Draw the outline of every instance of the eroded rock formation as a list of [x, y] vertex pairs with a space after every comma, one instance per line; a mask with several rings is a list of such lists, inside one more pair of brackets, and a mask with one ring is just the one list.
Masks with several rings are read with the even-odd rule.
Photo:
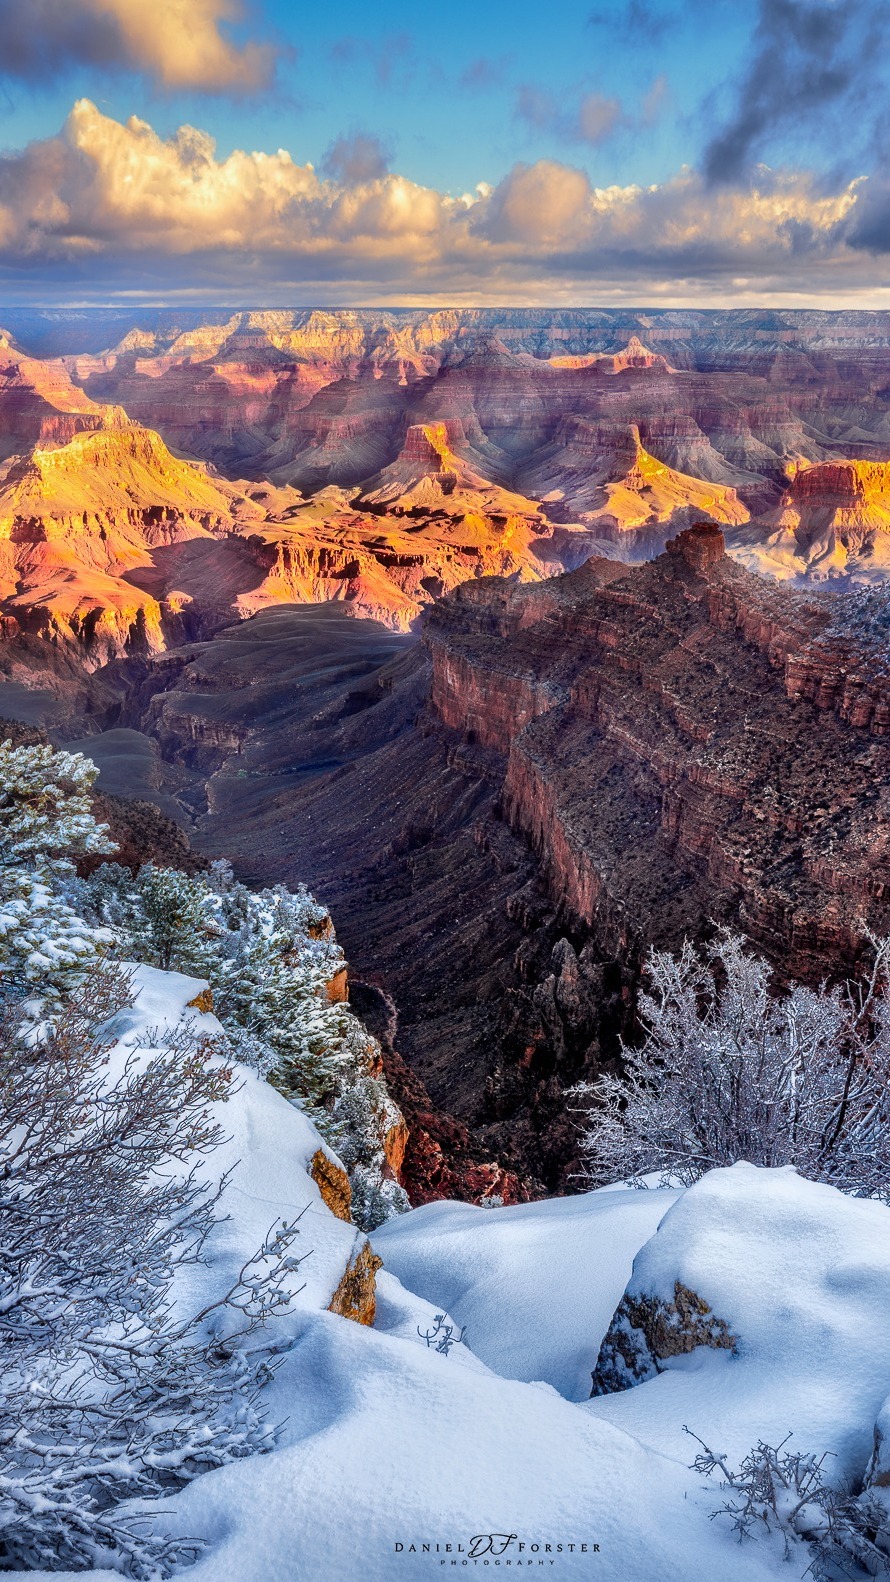
[[369, 1327], [373, 1325], [376, 1313], [376, 1273], [382, 1266], [382, 1259], [372, 1251], [370, 1242], [365, 1239], [361, 1243], [345, 1270], [329, 1304], [329, 1311]]
[[671, 1358], [691, 1353], [699, 1348], [735, 1351], [738, 1342], [725, 1321], [714, 1313], [707, 1302], [677, 1279], [670, 1300], [655, 1294], [626, 1294], [622, 1299], [602, 1343], [592, 1379], [591, 1396], [605, 1395], [631, 1388], [657, 1375]]

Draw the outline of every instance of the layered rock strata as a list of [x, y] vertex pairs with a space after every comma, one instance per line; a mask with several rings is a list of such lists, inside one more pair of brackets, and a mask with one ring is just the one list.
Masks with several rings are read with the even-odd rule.
[[785, 594], [741, 569], [726, 556], [720, 530], [706, 523], [681, 534], [658, 561], [629, 574], [598, 560], [546, 587], [527, 591], [493, 583], [460, 590], [432, 612], [426, 638], [433, 662], [432, 705], [448, 728], [503, 755], [502, 807], [511, 826], [532, 842], [555, 899], [613, 949], [632, 952], [644, 943], [673, 948], [712, 919], [732, 921], [794, 976], [814, 977], [850, 964], [864, 945], [866, 929], [890, 924], [890, 682], [848, 640], [830, 635], [830, 605]]

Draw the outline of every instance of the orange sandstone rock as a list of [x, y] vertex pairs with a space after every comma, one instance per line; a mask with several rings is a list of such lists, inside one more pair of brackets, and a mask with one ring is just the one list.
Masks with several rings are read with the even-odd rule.
[[316, 1184], [326, 1205], [336, 1217], [347, 1222], [351, 1221], [351, 1186], [346, 1172], [332, 1160], [323, 1149], [318, 1148], [312, 1158], [309, 1173]]
[[366, 1239], [347, 1266], [329, 1305], [329, 1311], [369, 1327], [373, 1325], [376, 1314], [376, 1271], [384, 1265], [382, 1259], [375, 1253]]

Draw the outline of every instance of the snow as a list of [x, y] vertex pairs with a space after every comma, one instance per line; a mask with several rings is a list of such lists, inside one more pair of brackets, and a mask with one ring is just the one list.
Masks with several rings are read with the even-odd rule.
[[890, 1208], [873, 1201], [852, 1199], [833, 1188], [803, 1180], [792, 1168], [764, 1169], [742, 1163], [710, 1173], [684, 1192], [635, 1261], [631, 1292], [672, 1298], [677, 1279], [702, 1297], [737, 1338], [737, 1355], [703, 1349], [669, 1361], [663, 1374], [629, 1390], [597, 1399], [586, 1409], [668, 1454], [691, 1460], [684, 1424], [736, 1461], [761, 1437], [774, 1445], [791, 1430], [795, 1450], [833, 1453], [833, 1475], [862, 1477], [872, 1450], [874, 1422], [890, 1390]]
[[[378, 1277], [378, 1323], [373, 1331], [325, 1311], [348, 1256], [362, 1238], [330, 1214], [305, 1169], [320, 1140], [306, 1117], [245, 1069], [240, 1090], [219, 1111], [228, 1136], [211, 1169], [233, 1171], [224, 1199], [230, 1218], [210, 1239], [211, 1268], [192, 1272], [181, 1300], [194, 1304], [225, 1288], [276, 1218], [303, 1215], [305, 1288], [280, 1326], [282, 1361], [267, 1390], [269, 1419], [282, 1425], [277, 1449], [206, 1474], [152, 1511], [170, 1530], [203, 1538], [208, 1548], [186, 1575], [192, 1582], [357, 1582], [390, 1582], [499, 1565], [614, 1582], [800, 1582], [811, 1556], [802, 1548], [785, 1564], [779, 1538], [737, 1546], [724, 1523], [708, 1519], [722, 1496], [689, 1467], [697, 1448], [682, 1431], [684, 1423], [736, 1461], [761, 1437], [775, 1442], [792, 1429], [795, 1449], [836, 1452], [838, 1472], [862, 1476], [871, 1450], [873, 1423], [890, 1391], [890, 1209], [803, 1180], [792, 1171], [738, 1166], [713, 1172], [685, 1190], [602, 1190], [574, 1198], [489, 1210], [451, 1203], [430, 1204], [382, 1227], [373, 1239], [387, 1266]], [[737, 1336], [737, 1354], [700, 1350], [670, 1361], [660, 1375], [615, 1396], [585, 1400], [598, 1344], [625, 1289], [671, 1300], [678, 1279], [702, 1296]], [[114, 1061], [141, 1057], [185, 1018], [212, 1037], [219, 1023], [190, 1004], [204, 987], [199, 980], [137, 968], [137, 1004], [117, 1019]], [[442, 1311], [467, 1330], [467, 1342], [442, 1355], [422, 1339]], [[514, 1535], [503, 1555], [468, 1558], [474, 1536]]]
[[387, 1269], [412, 1291], [431, 1301], [467, 1330], [467, 1342], [481, 1359], [505, 1378], [549, 1383], [570, 1400], [584, 1400], [590, 1395], [591, 1375], [602, 1339], [630, 1276], [634, 1256], [679, 1194], [670, 1190], [603, 1191], [492, 1210], [451, 1202], [432, 1203], [386, 1223], [371, 1238]]
[[[285, 1576], [312, 1582], [383, 1582], [428, 1577], [461, 1558], [476, 1534], [516, 1534], [516, 1543], [599, 1543], [600, 1551], [551, 1553], [553, 1574], [615, 1582], [776, 1582], [790, 1573], [772, 1554], [741, 1550], [716, 1530], [696, 1496], [696, 1481], [685, 1468], [642, 1447], [628, 1435], [589, 1416], [545, 1387], [518, 1383], [464, 1367], [425, 1348], [322, 1314], [307, 1317], [301, 1340], [274, 1384], [281, 1406], [289, 1411], [286, 1448], [201, 1478], [172, 1502], [178, 1527], [207, 1538], [212, 1549], [188, 1574], [192, 1582], [262, 1582]], [[452, 1554], [410, 1554], [409, 1543], [453, 1544]], [[509, 1549], [513, 1566], [534, 1556]]]
[[[229, 1288], [247, 1259], [255, 1253], [276, 1221], [301, 1221], [296, 1256], [307, 1255], [291, 1285], [304, 1288], [296, 1301], [300, 1307], [327, 1307], [347, 1264], [364, 1242], [364, 1236], [329, 1212], [306, 1168], [319, 1147], [336, 1159], [305, 1115], [246, 1067], [235, 1064], [237, 1091], [231, 1098], [212, 1107], [226, 1138], [202, 1168], [202, 1175], [216, 1183], [227, 1173], [231, 1174], [220, 1204], [221, 1222], [211, 1236], [207, 1264], [182, 1269], [176, 1291], [183, 1310], [199, 1311]], [[200, 1011], [194, 1003], [209, 987], [204, 980], [140, 965], [125, 964], [136, 994], [133, 1006], [117, 1014], [110, 1027], [119, 1039], [108, 1060], [112, 1071], [127, 1059], [148, 1057], [184, 1021], [200, 1037], [224, 1039], [224, 1030], [214, 1014]]]
[[[723, 1523], [708, 1520], [721, 1495], [688, 1468], [696, 1448], [683, 1433], [684, 1422], [739, 1456], [759, 1437], [781, 1437], [790, 1427], [803, 1448], [835, 1449], [862, 1473], [890, 1373], [890, 1343], [883, 1320], [890, 1294], [890, 1210], [802, 1180], [793, 1173], [744, 1168], [715, 1172], [686, 1192], [607, 1192], [509, 1209], [477, 1210], [454, 1204], [428, 1205], [375, 1233], [390, 1272], [381, 1276], [380, 1328], [373, 1334], [326, 1314], [306, 1315], [299, 1343], [276, 1377], [274, 1413], [289, 1416], [281, 1447], [269, 1457], [212, 1473], [169, 1503], [178, 1524], [205, 1537], [212, 1547], [191, 1573], [194, 1582], [255, 1581], [281, 1572], [328, 1582], [396, 1582], [461, 1557], [394, 1551], [396, 1542], [468, 1544], [475, 1534], [516, 1533], [516, 1543], [599, 1542], [595, 1561], [578, 1551], [553, 1555], [555, 1575], [597, 1576], [603, 1582], [707, 1582], [801, 1577], [811, 1556], [803, 1549], [786, 1565], [778, 1538], [738, 1547]], [[591, 1351], [617, 1300], [635, 1249], [646, 1240], [634, 1263], [633, 1288], [671, 1296], [678, 1278], [705, 1297], [739, 1337], [738, 1356], [698, 1351], [632, 1391], [584, 1404], [560, 1398], [554, 1380], [578, 1393]], [[462, 1346], [442, 1358], [417, 1335], [444, 1306], [455, 1320], [472, 1324], [481, 1362]], [[545, 1384], [501, 1377], [499, 1365], [546, 1377]], [[422, 1303], [404, 1288], [412, 1278], [422, 1290]]]

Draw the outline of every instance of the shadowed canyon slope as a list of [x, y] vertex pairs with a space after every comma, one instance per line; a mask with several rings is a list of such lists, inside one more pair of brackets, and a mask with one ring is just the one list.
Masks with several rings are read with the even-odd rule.
[[564, 1088], [616, 1055], [618, 1034], [632, 1025], [640, 958], [650, 944], [673, 948], [726, 922], [738, 926], [788, 975], [813, 980], [847, 971], [863, 947], [866, 927], [890, 927], [890, 693], [883, 648], [837, 624], [835, 602], [796, 594], [745, 571], [725, 555], [718, 528], [688, 529], [653, 563], [632, 569], [599, 558], [555, 581], [524, 586], [494, 578], [465, 584], [433, 607], [422, 646], [324, 607], [270, 610], [205, 642], [96, 683], [94, 726], [114, 722], [145, 733], [171, 764], [186, 761], [192, 808], [207, 800], [196, 838], [208, 854], [230, 854], [250, 880], [304, 877], [323, 893], [365, 992], [396, 1010], [396, 1045], [431, 1093], [504, 1160], [554, 1187], [570, 1178], [575, 1139]]

